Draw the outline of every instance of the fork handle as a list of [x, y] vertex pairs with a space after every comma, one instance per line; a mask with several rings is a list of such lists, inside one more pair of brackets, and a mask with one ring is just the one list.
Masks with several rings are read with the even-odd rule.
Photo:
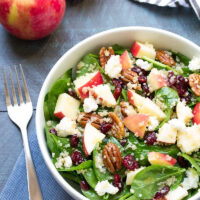
[[35, 169], [32, 159], [30, 150], [29, 145], [27, 134], [27, 128], [21, 128], [22, 135], [24, 148], [25, 156], [26, 165], [27, 177], [28, 184], [29, 198], [31, 200], [43, 200], [43, 199], [39, 184]]

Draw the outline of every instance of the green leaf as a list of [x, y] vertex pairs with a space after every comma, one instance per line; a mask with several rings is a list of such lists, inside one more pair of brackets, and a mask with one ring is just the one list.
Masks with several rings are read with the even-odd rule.
[[122, 89], [122, 96], [125, 101], [128, 102], [128, 98], [127, 91], [128, 90]]
[[124, 53], [125, 49], [126, 51], [127, 49], [117, 44], [114, 44], [112, 47], [116, 55], [120, 55]]
[[123, 200], [128, 199], [126, 198], [132, 195], [130, 192], [130, 188], [126, 185], [124, 185], [124, 187], [122, 191], [121, 192], [114, 195], [110, 196], [110, 200]]
[[90, 186], [94, 189], [98, 181], [94, 172], [93, 168], [90, 168], [86, 170], [83, 174], [84, 177]]
[[180, 60], [180, 62], [184, 63], [187, 67], [188, 66], [190, 61], [190, 59], [184, 55], [178, 52], [176, 52], [172, 51], [173, 56], [175, 59], [176, 55]]
[[82, 192], [88, 199], [93, 200], [103, 200], [101, 199], [103, 198], [96, 194], [96, 193], [91, 187], [90, 190], [86, 191], [85, 190], [81, 190]]
[[159, 183], [161, 183], [165, 181], [169, 178], [173, 176], [175, 176], [175, 177], [185, 172], [185, 169], [179, 168], [178, 167], [166, 166], [153, 165], [148, 167], [147, 167], [138, 173], [136, 175], [132, 183], [131, 188], [132, 189], [135, 191], [134, 196], [135, 196], [140, 199], [152, 199], [157, 191], [159, 190]]
[[134, 196], [136, 195], [133, 195], [128, 198], [125, 200], [139, 200]]
[[91, 167], [92, 167], [93, 161], [92, 160], [88, 160], [84, 162], [77, 166], [74, 166], [70, 168], [56, 169], [59, 171], [73, 171], [78, 170], [87, 169]]
[[79, 184], [80, 184], [81, 180], [81, 178], [78, 174], [77, 176], [77, 173], [69, 172], [60, 172], [60, 173], [64, 179], [69, 180], [71, 180]]

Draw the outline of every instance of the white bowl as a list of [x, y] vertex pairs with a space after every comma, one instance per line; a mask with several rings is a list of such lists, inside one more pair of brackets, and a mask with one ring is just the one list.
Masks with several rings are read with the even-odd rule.
[[[51, 157], [48, 151], [45, 138], [44, 129], [45, 123], [43, 111], [43, 103], [46, 92], [47, 93], [51, 86], [64, 72], [73, 67], [78, 63], [85, 54], [92, 52], [96, 52], [103, 46], [108, 46], [113, 44], [117, 44], [122, 45], [126, 47], [130, 47], [135, 40], [152, 43], [156, 48], [162, 48], [169, 49], [180, 52], [187, 56], [191, 58], [196, 55], [196, 56], [200, 56], [200, 47], [196, 45], [192, 42], [180, 36], [173, 33], [158, 29], [147, 27], [125, 27], [121, 28], [113, 29], [96, 34], [84, 40], [76, 45], [64, 54], [57, 62], [51, 70], [45, 80], [39, 95], [37, 106], [36, 115], [36, 128], [38, 141], [40, 149], [47, 166], [56, 180], [63, 188], [67, 192], [76, 199], [86, 200], [87, 198], [82, 195], [78, 190], [74, 188], [75, 185], [71, 182], [66, 182], [58, 172], [54, 166], [52, 162]], [[193, 200], [200, 196], [200, 192], [198, 195], [189, 200]]]

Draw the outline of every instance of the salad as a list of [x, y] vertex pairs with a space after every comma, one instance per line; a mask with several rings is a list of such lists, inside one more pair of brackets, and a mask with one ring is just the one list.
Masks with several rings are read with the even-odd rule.
[[80, 185], [80, 190], [88, 199], [97, 200], [175, 200], [188, 199], [199, 191], [200, 161], [200, 58], [195, 57], [191, 60], [181, 53], [163, 49], [155, 49], [152, 44], [135, 41], [130, 49], [116, 44], [110, 47], [102, 47], [98, 54], [91, 54], [85, 55], [75, 68], [67, 71], [54, 83], [46, 95], [44, 102], [45, 130], [47, 145], [52, 156], [52, 160], [56, 168], [64, 179], [72, 181]]

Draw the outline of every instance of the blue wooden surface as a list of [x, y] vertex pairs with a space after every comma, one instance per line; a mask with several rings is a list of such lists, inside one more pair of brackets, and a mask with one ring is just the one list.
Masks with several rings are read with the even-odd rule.
[[[33, 42], [19, 40], [9, 35], [0, 25], [0, 71], [4, 67], [10, 66], [21, 63], [23, 65], [33, 102], [34, 108], [35, 108], [37, 102], [37, 98], [42, 84], [48, 72], [59, 58], [70, 48], [82, 40], [98, 32], [113, 28], [125, 26], [148, 26], [160, 28], [177, 33], [193, 41], [200, 46], [200, 23], [191, 9], [181, 8], [161, 8], [149, 5], [136, 3], [128, 0], [83, 0], [80, 4], [73, 6], [68, 6], [62, 23], [56, 31], [48, 37], [42, 40]], [[0, 191], [1, 191], [7, 179], [22, 148], [22, 143], [19, 130], [11, 123], [7, 115], [5, 105], [2, 80], [2, 76], [1, 75], [0, 94], [0, 126], [1, 130], [0, 149]], [[34, 115], [29, 126], [29, 130], [33, 129], [34, 125]]]

